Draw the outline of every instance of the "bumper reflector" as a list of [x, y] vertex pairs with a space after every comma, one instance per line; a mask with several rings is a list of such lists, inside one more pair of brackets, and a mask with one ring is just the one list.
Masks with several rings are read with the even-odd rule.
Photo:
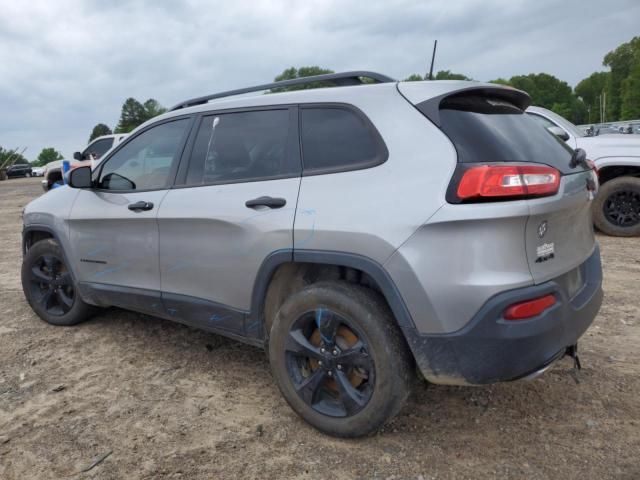
[[504, 318], [508, 320], [521, 320], [531, 318], [537, 316], [547, 309], [551, 307], [556, 303], [556, 299], [553, 294], [549, 294], [542, 297], [517, 303], [510, 306], [504, 311]]

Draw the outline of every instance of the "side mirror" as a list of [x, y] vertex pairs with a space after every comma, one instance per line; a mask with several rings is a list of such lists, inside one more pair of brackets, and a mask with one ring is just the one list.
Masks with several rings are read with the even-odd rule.
[[585, 167], [589, 167], [587, 163], [587, 158], [585, 149], [580, 148], [574, 149], [574, 151], [570, 161], [570, 168], [574, 168], [580, 165], [584, 165]]
[[81, 152], [74, 152], [73, 157], [76, 160], [80, 161], [84, 160], [84, 158]]
[[558, 137], [562, 140], [565, 141], [569, 140], [569, 134], [563, 129], [557, 126], [553, 126], [547, 128], [549, 131]]
[[66, 183], [72, 188], [88, 189], [92, 187], [92, 182], [91, 178], [92, 174], [91, 167], [87, 166], [83, 166], [70, 170], [66, 175]]

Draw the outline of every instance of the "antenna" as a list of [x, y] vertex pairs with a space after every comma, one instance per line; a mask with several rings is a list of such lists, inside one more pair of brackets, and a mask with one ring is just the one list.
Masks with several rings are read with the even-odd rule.
[[433, 80], [433, 71], [435, 58], [437, 46], [437, 40], [435, 40], [434, 43], [430, 68], [428, 78], [429, 80]]

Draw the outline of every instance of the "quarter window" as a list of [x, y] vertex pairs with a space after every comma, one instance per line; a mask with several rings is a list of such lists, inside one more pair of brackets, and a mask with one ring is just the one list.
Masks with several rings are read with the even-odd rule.
[[289, 129], [289, 109], [229, 113], [207, 116], [202, 119], [192, 150], [186, 181], [187, 185], [200, 185], [262, 180], [284, 177], [299, 174], [300, 169], [297, 160], [288, 155]]
[[109, 190], [144, 190], [165, 188], [169, 182], [169, 176], [172, 165], [179, 155], [179, 148], [182, 144], [184, 133], [189, 121], [187, 118], [161, 124], [151, 128], [138, 135], [107, 159], [101, 171], [98, 183], [99, 188]]
[[304, 169], [306, 173], [319, 173], [364, 168], [376, 165], [386, 160], [386, 149], [377, 133], [367, 121], [350, 109], [339, 107], [309, 107], [301, 109], [302, 121], [301, 131]]

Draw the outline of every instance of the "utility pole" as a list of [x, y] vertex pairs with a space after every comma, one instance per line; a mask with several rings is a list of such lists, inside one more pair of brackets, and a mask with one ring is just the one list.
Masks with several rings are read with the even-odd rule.
[[599, 107], [599, 111], [600, 123], [603, 123], [603, 118], [602, 99], [602, 95], [599, 95], [598, 97]]
[[435, 58], [437, 45], [437, 40], [435, 40], [434, 43], [433, 49], [432, 56], [429, 73], [428, 78], [429, 80], [433, 80], [433, 71]]

